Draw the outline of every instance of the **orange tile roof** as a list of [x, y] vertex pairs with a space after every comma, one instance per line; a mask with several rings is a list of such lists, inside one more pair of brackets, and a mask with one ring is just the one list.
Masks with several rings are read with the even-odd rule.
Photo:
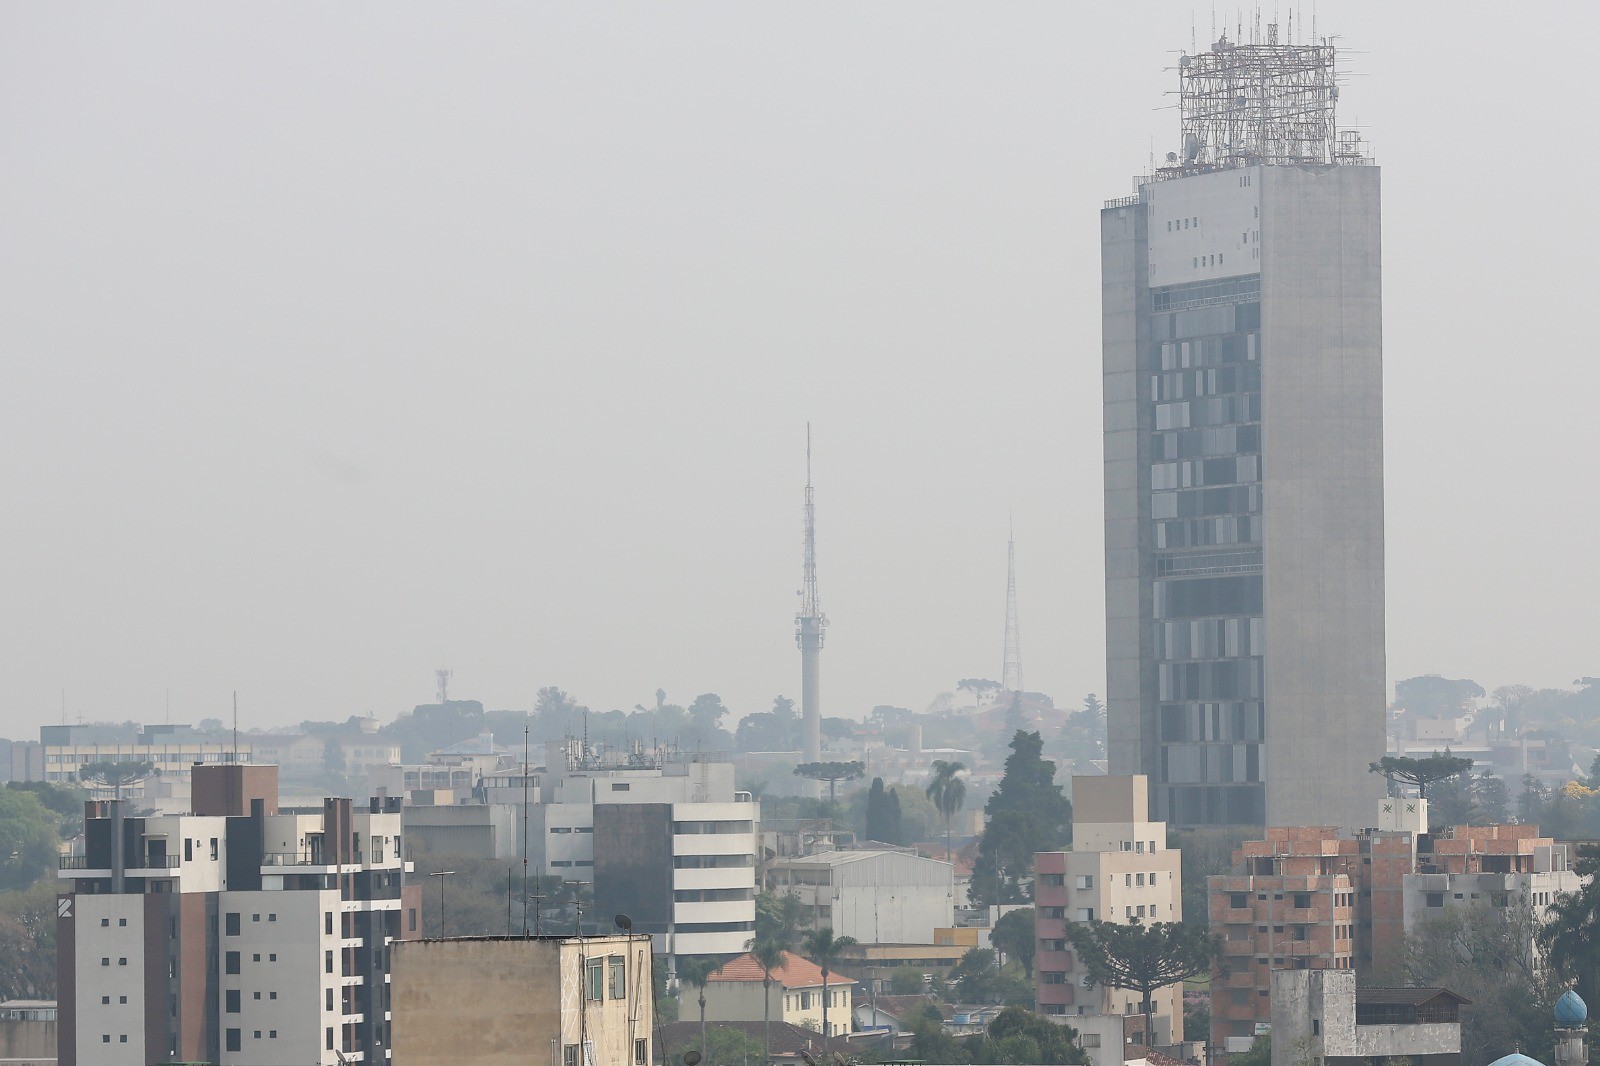
[[[823, 985], [822, 972], [818, 965], [799, 956], [785, 951], [782, 965], [772, 971], [773, 981], [786, 988], [819, 987]], [[747, 953], [725, 962], [722, 967], [710, 976], [709, 981], [762, 981], [764, 974], [762, 967], [751, 954]], [[828, 985], [843, 984], [855, 984], [853, 980], [830, 971], [827, 981]]]

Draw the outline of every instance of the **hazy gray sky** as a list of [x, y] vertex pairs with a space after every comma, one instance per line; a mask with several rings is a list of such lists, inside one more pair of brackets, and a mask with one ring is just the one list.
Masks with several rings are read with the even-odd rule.
[[[436, 666], [456, 669], [455, 695], [518, 708], [555, 683], [597, 710], [714, 690], [739, 714], [799, 689], [794, 640], [805, 420], [814, 422], [822, 602], [832, 621], [824, 663], [825, 711], [857, 716], [879, 702], [919, 707], [963, 676], [1000, 676], [1007, 511], [1015, 514], [1025, 680], [1067, 702], [1103, 688], [1098, 212], [1157, 153], [1176, 146], [1175, 63], [1196, 17], [1203, 48], [1211, 9], [1187, 4], [916, 4], [12, 4], [0, 9], [0, 246], [1, 734], [24, 736], [61, 713], [159, 721], [169, 687], [174, 721], [222, 714], [237, 687], [245, 726], [400, 710], [431, 698]], [[1598, 361], [1589, 320], [1597, 240], [1593, 6], [1319, 4], [1317, 19], [1353, 49], [1341, 116], [1364, 127], [1384, 170], [1390, 679], [1428, 671], [1555, 686], [1600, 669], [1594, 643]]]

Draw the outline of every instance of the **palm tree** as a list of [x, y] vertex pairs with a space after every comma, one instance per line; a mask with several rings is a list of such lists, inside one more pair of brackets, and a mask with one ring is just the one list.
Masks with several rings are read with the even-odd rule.
[[763, 1066], [770, 1063], [770, 988], [772, 971], [784, 969], [786, 965], [787, 955], [785, 947], [781, 942], [773, 940], [752, 940], [748, 946], [751, 957], [763, 968], [763, 993], [764, 1007], [763, 1030]]
[[707, 1050], [706, 1014], [706, 999], [705, 990], [711, 976], [721, 969], [722, 963], [713, 958], [690, 956], [684, 956], [677, 961], [677, 975], [680, 981], [697, 989], [700, 1020], [701, 1060], [705, 1061]]
[[957, 776], [964, 768], [964, 764], [958, 761], [937, 760], [932, 763], [932, 777], [925, 790], [927, 796], [944, 818], [946, 830], [947, 861], [951, 861], [950, 823], [955, 813], [959, 812], [964, 804], [966, 790], [965, 785]]
[[835, 936], [831, 927], [823, 927], [809, 933], [802, 942], [802, 951], [815, 960], [820, 967], [823, 981], [822, 1006], [822, 1023], [825, 1051], [829, 1046], [831, 1035], [828, 1019], [828, 1011], [831, 994], [828, 984], [831, 963], [842, 949], [855, 945], [858, 941], [848, 936]]

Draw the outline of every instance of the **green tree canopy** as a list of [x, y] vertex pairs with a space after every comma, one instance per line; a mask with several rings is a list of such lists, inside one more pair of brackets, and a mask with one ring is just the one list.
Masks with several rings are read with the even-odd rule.
[[1067, 924], [1066, 932], [1094, 983], [1140, 993], [1142, 999], [1141, 1012], [1148, 1017], [1153, 1009], [1152, 992], [1209, 970], [1216, 949], [1209, 931], [1203, 927], [1180, 922], [1143, 924], [1136, 920], [1126, 925], [1100, 921]]
[[946, 856], [950, 858], [950, 823], [955, 814], [959, 812], [965, 803], [966, 789], [965, 783], [957, 776], [965, 768], [963, 763], [957, 761], [935, 760], [931, 766], [931, 776], [924, 792], [939, 812], [945, 824]]
[[798, 944], [808, 917], [807, 908], [799, 896], [793, 890], [784, 893], [760, 892], [756, 896], [755, 940], [765, 942], [776, 942], [786, 947], [793, 947]]
[[1368, 765], [1371, 772], [1380, 774], [1392, 782], [1401, 781], [1417, 786], [1421, 798], [1426, 798], [1428, 784], [1471, 771], [1473, 760], [1455, 756], [1447, 750], [1442, 753], [1436, 752], [1428, 757], [1387, 756]]
[[1035, 923], [1035, 912], [1033, 908], [1022, 908], [1005, 913], [995, 922], [990, 934], [990, 942], [1003, 954], [1021, 964], [1028, 979], [1032, 979], [1036, 946]]
[[41, 879], [54, 874], [59, 847], [59, 817], [44, 806], [33, 793], [0, 788], [0, 890], [25, 889]]
[[969, 893], [975, 903], [990, 904], [1025, 902], [1034, 853], [1067, 846], [1071, 839], [1071, 805], [1055, 782], [1055, 763], [1042, 757], [1043, 742], [1040, 733], [1020, 731], [1014, 733], [1000, 786], [991, 796], [985, 808], [988, 819], [980, 844]]
[[839, 781], [856, 779], [862, 777], [865, 771], [865, 764], [859, 761], [821, 761], [797, 765], [793, 774], [812, 780], [827, 783], [829, 791], [829, 804], [836, 802], [836, 786]]
[[78, 772], [78, 779], [92, 786], [113, 790], [115, 798], [121, 799], [123, 788], [149, 778], [155, 771], [154, 764], [147, 761], [101, 761], [82, 765]]
[[1060, 1025], [1023, 1007], [1013, 1006], [1002, 1010], [991, 1023], [981, 1045], [971, 1060], [975, 1063], [1010, 1064], [1015, 1063], [1060, 1064], [1088, 1064], [1090, 1060], [1085, 1052], [1077, 1043], [1077, 1031], [1067, 1025]]
[[1463, 1063], [1467, 1066], [1482, 1066], [1518, 1047], [1540, 1061], [1552, 1061], [1551, 1012], [1557, 991], [1537, 963], [1534, 948], [1538, 927], [1529, 904], [1514, 895], [1500, 908], [1487, 899], [1428, 912], [1414, 924], [1404, 940], [1403, 979], [1409, 985], [1446, 987], [1472, 1001], [1461, 1008]]
[[904, 844], [900, 804], [897, 790], [885, 788], [882, 778], [874, 778], [868, 795], [865, 816], [865, 834], [868, 839], [896, 845]]
[[1396, 685], [1396, 698], [1398, 703], [1413, 715], [1428, 717], [1451, 717], [1459, 712], [1467, 700], [1484, 697], [1485, 691], [1479, 684], [1468, 679], [1450, 679], [1435, 675], [1426, 675], [1398, 681]]
[[1551, 971], [1576, 983], [1579, 995], [1588, 1001], [1600, 1002], [1600, 942], [1600, 845], [1592, 844], [1579, 845], [1573, 868], [1583, 879], [1582, 886], [1575, 892], [1559, 894], [1550, 909], [1539, 936]]

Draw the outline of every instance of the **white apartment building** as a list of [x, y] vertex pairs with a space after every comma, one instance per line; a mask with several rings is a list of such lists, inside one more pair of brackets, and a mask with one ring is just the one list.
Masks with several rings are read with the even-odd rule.
[[388, 955], [391, 942], [421, 935], [418, 890], [405, 884], [399, 805], [375, 801], [364, 811], [347, 799], [328, 799], [319, 813], [277, 812], [276, 766], [194, 767], [193, 815], [129, 818], [116, 801], [89, 802], [85, 853], [63, 858], [61, 876], [71, 884], [60, 900], [57, 934], [61, 1065], [134, 1066], [163, 1061], [204, 1061], [237, 1066], [286, 1066], [387, 1061], [389, 1048]]
[[[1166, 847], [1166, 824], [1149, 820], [1148, 783], [1143, 775], [1072, 778], [1073, 850], [1041, 853], [1036, 856], [1036, 997], [1038, 1013], [1056, 1016], [1137, 1015], [1143, 1005], [1139, 994], [1092, 984], [1065, 934], [1069, 923], [1094, 921], [1155, 923], [1181, 921], [1181, 854]], [[1181, 986], [1175, 985], [1154, 993], [1154, 1032], [1146, 1035], [1145, 1044], [1171, 1045], [1182, 1042]]]

